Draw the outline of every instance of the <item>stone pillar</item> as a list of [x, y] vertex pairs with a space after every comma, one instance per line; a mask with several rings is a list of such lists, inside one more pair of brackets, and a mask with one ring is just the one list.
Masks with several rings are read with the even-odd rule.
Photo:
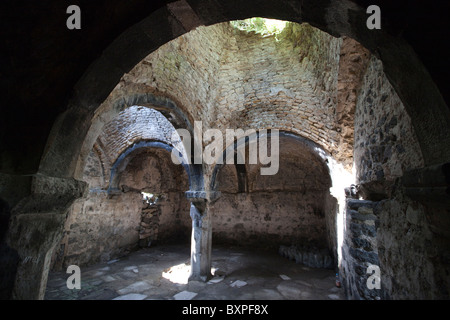
[[16, 214], [11, 220], [11, 229], [8, 244], [17, 251], [19, 258], [12, 297], [15, 300], [42, 300], [44, 297], [52, 254], [55, 248], [61, 240], [62, 236], [64, 223], [66, 218], [64, 214], [48, 213], [44, 213], [34, 214]]
[[12, 211], [8, 233], [6, 239], [7, 245], [18, 254], [18, 259], [15, 282], [12, 294], [12, 299], [27, 300], [43, 299], [45, 292], [52, 254], [55, 248], [61, 240], [67, 211], [75, 200], [83, 196], [87, 189], [85, 183], [73, 179], [59, 178], [37, 175], [33, 177], [31, 194], [18, 203]]
[[207, 281], [212, 277], [211, 272], [211, 257], [212, 235], [212, 225], [209, 207], [218, 197], [219, 193], [215, 192], [195, 191], [189, 191], [185, 194], [191, 202], [190, 215], [192, 219], [191, 253], [191, 268], [189, 280]]

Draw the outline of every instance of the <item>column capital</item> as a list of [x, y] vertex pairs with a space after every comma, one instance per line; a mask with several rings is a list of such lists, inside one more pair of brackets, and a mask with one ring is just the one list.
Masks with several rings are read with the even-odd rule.
[[222, 192], [216, 191], [206, 191], [202, 190], [198, 191], [192, 190], [190, 190], [185, 192], [185, 194], [188, 200], [195, 204], [196, 203], [210, 203], [210, 204], [214, 202], [220, 197], [221, 193]]

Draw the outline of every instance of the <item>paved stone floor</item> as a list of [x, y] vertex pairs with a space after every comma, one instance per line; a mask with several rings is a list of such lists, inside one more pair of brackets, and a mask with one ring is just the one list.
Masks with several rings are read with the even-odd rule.
[[67, 289], [66, 281], [70, 275], [63, 272], [50, 272], [48, 281], [45, 299], [50, 300], [188, 300], [333, 300], [344, 299], [343, 289], [335, 287], [335, 276], [333, 270], [308, 268], [280, 256], [276, 253], [239, 248], [223, 247], [212, 248], [212, 264], [214, 277], [207, 283], [195, 281], [188, 282], [190, 248], [186, 246], [156, 246], [140, 250], [118, 259], [88, 267], [81, 268], [81, 289]]

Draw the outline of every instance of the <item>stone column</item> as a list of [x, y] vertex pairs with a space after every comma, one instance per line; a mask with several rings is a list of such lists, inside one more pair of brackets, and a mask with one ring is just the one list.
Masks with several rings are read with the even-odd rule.
[[67, 211], [75, 200], [83, 196], [87, 189], [85, 183], [73, 179], [59, 178], [37, 175], [33, 177], [31, 194], [18, 203], [12, 211], [6, 242], [9, 247], [17, 253], [18, 259], [15, 281], [12, 295], [12, 299], [27, 300], [43, 299], [45, 292], [52, 254], [55, 248], [61, 240]]
[[207, 281], [212, 277], [211, 272], [211, 257], [212, 235], [212, 229], [211, 216], [209, 206], [219, 197], [219, 192], [189, 191], [185, 194], [191, 202], [190, 215], [192, 219], [191, 253], [191, 268], [189, 280]]
[[19, 259], [17, 266], [16, 277], [12, 294], [12, 299], [17, 300], [41, 300], [44, 298], [48, 275], [52, 254], [55, 248], [60, 242], [62, 237], [65, 218], [65, 214], [47, 213], [41, 213], [37, 214], [30, 213], [15, 215], [11, 220], [11, 226], [10, 235], [8, 243], [17, 252]]

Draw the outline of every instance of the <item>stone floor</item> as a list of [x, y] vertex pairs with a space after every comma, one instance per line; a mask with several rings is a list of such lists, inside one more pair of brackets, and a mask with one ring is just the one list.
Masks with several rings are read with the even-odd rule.
[[188, 282], [190, 248], [186, 246], [157, 246], [134, 252], [125, 257], [81, 269], [81, 289], [68, 290], [66, 282], [70, 274], [63, 272], [50, 272], [45, 299], [50, 300], [203, 300], [339, 300], [344, 299], [343, 289], [335, 287], [335, 275], [333, 270], [308, 268], [282, 257], [275, 253], [239, 248], [221, 247], [213, 248], [212, 253], [213, 278], [207, 283], [195, 281]]

